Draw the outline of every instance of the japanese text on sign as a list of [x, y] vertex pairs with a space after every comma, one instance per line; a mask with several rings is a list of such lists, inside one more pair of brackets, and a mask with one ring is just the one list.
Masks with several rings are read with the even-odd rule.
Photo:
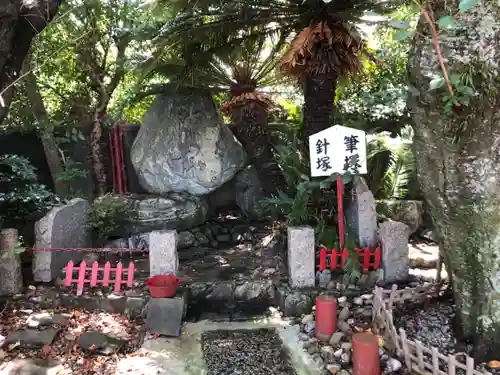
[[364, 131], [337, 125], [315, 134], [309, 137], [309, 145], [311, 160], [311, 177], [328, 176], [334, 173], [344, 173], [348, 171], [355, 174], [367, 174], [366, 157], [366, 136]]

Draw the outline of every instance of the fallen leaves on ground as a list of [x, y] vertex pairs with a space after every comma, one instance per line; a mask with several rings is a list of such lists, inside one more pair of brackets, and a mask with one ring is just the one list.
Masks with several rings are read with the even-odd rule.
[[[76, 374], [80, 375], [101, 374], [115, 374], [118, 361], [136, 351], [140, 343], [143, 330], [142, 322], [128, 320], [124, 315], [101, 312], [89, 312], [84, 310], [63, 308], [53, 309], [40, 309], [36, 305], [18, 301], [10, 303], [8, 308], [4, 313], [0, 322], [0, 335], [7, 336], [12, 332], [18, 329], [27, 328], [26, 319], [33, 313], [66, 314], [70, 317], [64, 324], [52, 326], [60, 329], [51, 345], [45, 345], [41, 348], [33, 349], [24, 348], [19, 345], [10, 345], [1, 349], [0, 363], [0, 374], [12, 361], [29, 359], [38, 361], [43, 360], [53, 363], [60, 364], [58, 375]], [[103, 356], [84, 351], [78, 345], [78, 336], [87, 331], [96, 331], [128, 341], [120, 353], [107, 356]]]

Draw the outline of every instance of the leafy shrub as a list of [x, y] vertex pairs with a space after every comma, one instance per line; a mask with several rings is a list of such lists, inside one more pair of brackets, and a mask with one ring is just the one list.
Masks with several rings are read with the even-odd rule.
[[37, 182], [36, 170], [26, 158], [16, 155], [4, 155], [0, 157], [0, 211], [3, 221], [7, 220], [12, 223], [15, 223], [23, 220], [35, 213], [40, 212], [60, 202], [59, 198], [54, 194], [45, 186]]
[[[262, 201], [263, 206], [272, 214], [285, 217], [290, 226], [310, 225], [316, 229], [316, 236], [318, 244], [328, 247], [334, 247], [338, 245], [337, 221], [337, 196], [335, 186], [338, 174], [333, 174], [329, 177], [312, 179], [309, 177], [310, 171], [310, 162], [308, 150], [299, 136], [300, 126], [283, 127], [273, 141], [276, 154], [276, 159], [283, 173], [287, 188], [286, 192], [280, 191], [277, 196], [267, 198]], [[351, 180], [351, 174], [346, 174], [341, 177], [345, 185]]]
[[131, 220], [135, 219], [137, 216], [137, 212], [134, 207], [133, 203], [119, 195], [108, 193], [96, 199], [93, 204], [90, 216], [89, 223], [99, 240], [105, 239], [106, 237], [121, 226], [126, 219]]

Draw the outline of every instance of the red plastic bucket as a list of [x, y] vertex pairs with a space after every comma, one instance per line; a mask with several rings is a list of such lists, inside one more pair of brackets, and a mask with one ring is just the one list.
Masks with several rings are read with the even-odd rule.
[[379, 375], [381, 370], [380, 369], [379, 346], [377, 337], [370, 333], [359, 333], [354, 335], [352, 339], [353, 361], [353, 370], [354, 375]]
[[324, 341], [328, 341], [331, 335], [336, 332], [337, 310], [337, 300], [331, 296], [324, 295], [316, 297], [316, 322], [315, 326], [316, 332], [316, 336], [319, 340]]
[[157, 275], [152, 277], [147, 280], [147, 285], [149, 289], [152, 298], [170, 298], [176, 295], [177, 288], [182, 280], [173, 275]]

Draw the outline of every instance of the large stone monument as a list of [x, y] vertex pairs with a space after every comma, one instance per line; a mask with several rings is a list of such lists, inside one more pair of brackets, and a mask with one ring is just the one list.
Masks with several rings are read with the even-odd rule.
[[409, 273], [409, 256], [408, 239], [410, 231], [407, 225], [400, 222], [388, 221], [380, 224], [378, 236], [382, 246], [382, 265], [384, 273], [384, 281], [388, 283], [401, 281], [405, 281], [408, 277]]
[[[35, 249], [45, 249], [90, 248], [92, 245], [91, 230], [88, 222], [91, 206], [87, 200], [77, 198], [70, 201], [68, 204], [56, 207], [51, 210], [40, 220], [35, 225]], [[34, 251], [33, 272], [34, 280], [38, 282], [49, 282], [55, 279], [71, 259], [75, 264], [82, 260], [85, 253], [80, 251]]]

